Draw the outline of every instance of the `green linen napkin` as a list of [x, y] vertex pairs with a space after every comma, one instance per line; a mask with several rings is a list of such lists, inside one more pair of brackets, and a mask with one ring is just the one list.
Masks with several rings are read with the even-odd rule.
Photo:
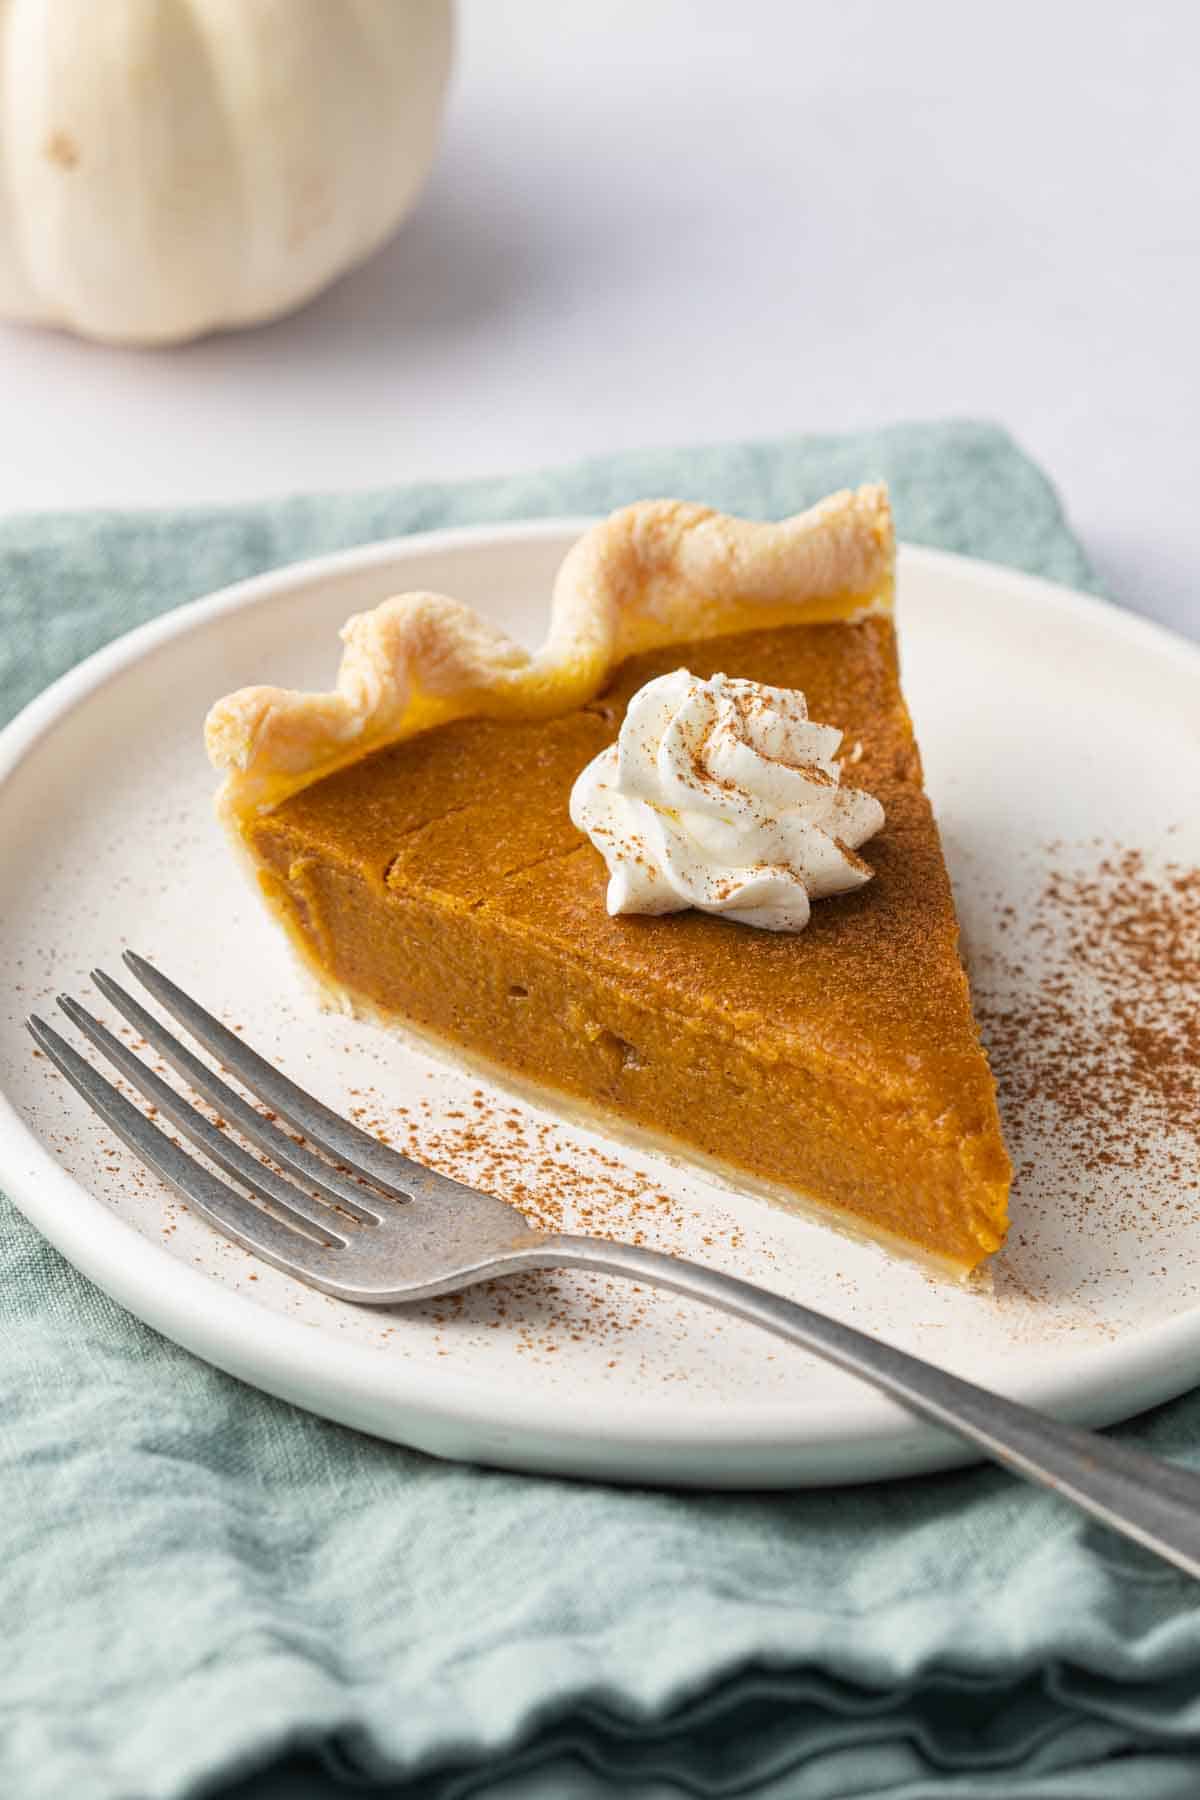
[[[745, 1497], [623, 1490], [446, 1465], [321, 1422], [213, 1371], [128, 1317], [61, 1261], [5, 1202], [0, 1202], [0, 1794], [7, 1800], [169, 1800], [237, 1788], [240, 1795], [325, 1795], [351, 1780], [408, 1796], [568, 1796], [975, 1797], [1192, 1796], [1200, 1791], [1200, 1623], [1194, 1586], [1042, 1495], [989, 1468], [852, 1491]], [[901, 534], [1087, 585], [1090, 573], [1045, 479], [997, 429], [957, 423], [900, 427], [859, 437], [617, 456], [555, 474], [187, 512], [40, 516], [0, 522], [0, 707], [7, 716], [50, 679], [116, 633], [185, 599], [279, 562], [398, 532], [464, 522], [603, 510], [645, 494], [680, 494], [753, 516], [783, 516], [842, 484], [883, 477], [891, 484]], [[1200, 1403], [1189, 1398], [1125, 1428], [1128, 1438], [1200, 1465]], [[249, 1777], [289, 1757], [286, 1773]]]

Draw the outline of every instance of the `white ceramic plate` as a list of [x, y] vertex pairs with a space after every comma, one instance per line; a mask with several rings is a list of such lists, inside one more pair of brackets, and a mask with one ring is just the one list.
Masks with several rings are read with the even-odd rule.
[[[528, 643], [541, 639], [553, 572], [579, 526], [557, 522], [411, 538], [273, 573], [176, 612], [118, 642], [58, 682], [0, 736], [0, 1182], [37, 1226], [89, 1277], [160, 1331], [243, 1379], [332, 1418], [448, 1456], [612, 1478], [744, 1487], [869, 1479], [966, 1460], [960, 1447], [819, 1362], [677, 1299], [565, 1273], [406, 1311], [360, 1311], [304, 1289], [220, 1241], [135, 1164], [33, 1052], [20, 1021], [64, 988], [89, 999], [88, 969], [136, 945], [336, 1108], [357, 1108], [403, 1143], [406, 1128], [436, 1162], [450, 1144], [459, 1174], [477, 1083], [402, 1047], [374, 1028], [318, 1014], [218, 834], [199, 729], [211, 699], [249, 680], [327, 686], [343, 617], [403, 588], [435, 588], [466, 598]], [[990, 1295], [961, 1291], [811, 1224], [521, 1107], [505, 1118], [484, 1095], [485, 1133], [509, 1145], [492, 1167], [501, 1192], [565, 1197], [567, 1228], [607, 1193], [611, 1225], [804, 1299], [993, 1386], [1075, 1420], [1111, 1423], [1200, 1379], [1200, 1220], [1159, 1158], [1144, 1180], [1145, 1207], [1131, 1216], [1128, 1184], [1085, 1169], [1059, 1133], [1016, 1141], [1015, 1228]], [[1200, 864], [1200, 651], [1097, 601], [1008, 571], [921, 549], [902, 554], [900, 616], [906, 680], [976, 975], [1000, 983], [1038, 980], [1034, 943], [1023, 974], [994, 972], [1051, 865], [1098, 838]], [[1073, 1204], [1087, 1188], [1086, 1226]]]

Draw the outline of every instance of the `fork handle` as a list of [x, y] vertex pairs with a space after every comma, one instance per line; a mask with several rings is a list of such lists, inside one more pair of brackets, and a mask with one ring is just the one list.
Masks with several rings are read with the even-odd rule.
[[642, 1247], [561, 1234], [546, 1238], [513, 1258], [514, 1265], [579, 1268], [634, 1279], [671, 1290], [747, 1320], [862, 1378], [916, 1415], [956, 1434], [1008, 1470], [1054, 1491], [1117, 1532], [1137, 1542], [1195, 1578], [1200, 1578], [1200, 1476], [1085, 1429], [1060, 1423], [805, 1306], [726, 1274]]

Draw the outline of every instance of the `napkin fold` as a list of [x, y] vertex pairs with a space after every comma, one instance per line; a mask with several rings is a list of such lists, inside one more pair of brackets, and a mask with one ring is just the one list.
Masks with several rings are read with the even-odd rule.
[[[139, 1324], [82, 1279], [0, 1200], [0, 1793], [7, 1800], [171, 1800], [236, 1791], [241, 1800], [311, 1800], [363, 1784], [394, 1796], [761, 1796], [765, 1800], [892, 1799], [1173, 1800], [1200, 1794], [1200, 1589], [1056, 1502], [988, 1468], [845, 1491], [739, 1497], [620, 1489], [448, 1465], [323, 1422], [221, 1375]], [[1089, 587], [1093, 579], [1045, 478], [998, 429], [955, 421], [835, 438], [625, 455], [527, 477], [176, 512], [41, 515], [0, 522], [0, 714], [7, 717], [64, 668], [126, 628], [183, 600], [281, 562], [388, 535], [452, 524], [604, 510], [647, 494], [681, 495], [754, 516], [785, 516], [842, 484], [888, 480], [901, 534]], [[1191, 1396], [1127, 1426], [1120, 1435], [1200, 1467], [1200, 1402]]]

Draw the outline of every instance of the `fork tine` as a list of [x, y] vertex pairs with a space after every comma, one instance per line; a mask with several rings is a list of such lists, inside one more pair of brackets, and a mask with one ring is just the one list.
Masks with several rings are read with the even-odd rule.
[[414, 1182], [420, 1192], [429, 1185], [429, 1171], [350, 1123], [295, 1084], [142, 957], [127, 949], [122, 956], [126, 965], [152, 996], [234, 1075], [252, 1093], [296, 1127], [308, 1141], [361, 1174], [388, 1193], [401, 1198], [412, 1198]]
[[258, 1144], [277, 1163], [362, 1223], [379, 1223], [382, 1217], [377, 1197], [373, 1207], [360, 1188], [269, 1121], [185, 1047], [163, 1024], [102, 970], [92, 970], [92, 980], [103, 995], [168, 1062], [232, 1124], [242, 1136]]
[[226, 1133], [216, 1127], [69, 995], [59, 995], [56, 1001], [65, 1014], [102, 1054], [210, 1159], [258, 1197], [283, 1210], [294, 1227], [318, 1231], [324, 1239], [344, 1246], [346, 1231], [337, 1229], [328, 1208], [300, 1193], [290, 1182], [262, 1164]]
[[320, 1247], [252, 1205], [184, 1151], [122, 1095], [43, 1020], [33, 1014], [25, 1022], [36, 1043], [87, 1103], [148, 1167], [185, 1197], [192, 1208], [219, 1232], [276, 1267], [309, 1281], [320, 1277], [325, 1254]]

